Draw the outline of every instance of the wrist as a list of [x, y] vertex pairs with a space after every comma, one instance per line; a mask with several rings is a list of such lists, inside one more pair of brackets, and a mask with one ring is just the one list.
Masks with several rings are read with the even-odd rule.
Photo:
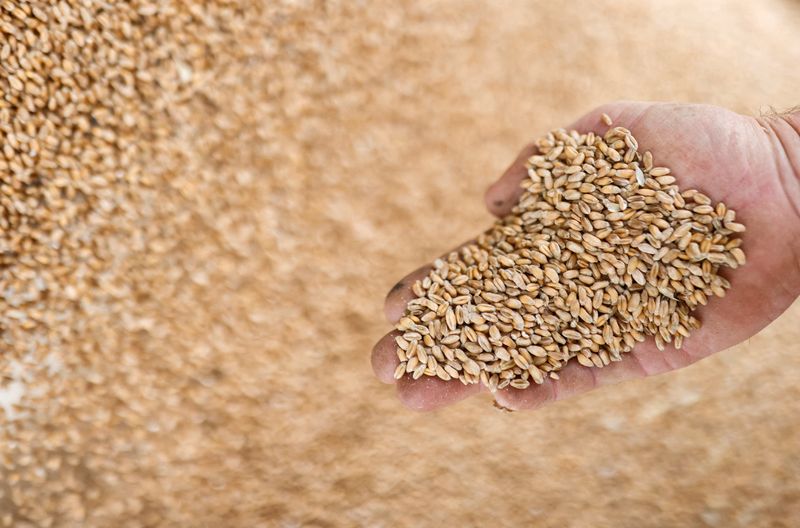
[[779, 189], [779, 193], [785, 200], [785, 206], [779, 207], [785, 211], [788, 220], [783, 224], [788, 230], [787, 242], [794, 257], [794, 264], [790, 279], [791, 289], [795, 291], [800, 291], [800, 106], [792, 111], [782, 114], [774, 114], [756, 119], [766, 134], [767, 141], [774, 172], [775, 182]]
[[800, 110], [795, 110], [784, 114], [762, 117], [759, 121], [763, 128], [768, 132], [777, 179], [788, 202], [789, 207], [795, 214], [795, 221], [800, 227]]
[[793, 156], [794, 166], [794, 172], [796, 180], [800, 180], [800, 108], [790, 113], [785, 114], [782, 118], [789, 126], [792, 130], [789, 140], [789, 148], [793, 151], [787, 154]]
[[778, 175], [791, 209], [795, 213], [794, 222], [794, 228], [790, 231], [794, 233], [794, 252], [796, 264], [795, 270], [797, 274], [797, 280], [800, 285], [800, 107], [791, 111], [769, 119], [769, 126], [778, 141], [776, 156], [776, 166], [778, 170]]

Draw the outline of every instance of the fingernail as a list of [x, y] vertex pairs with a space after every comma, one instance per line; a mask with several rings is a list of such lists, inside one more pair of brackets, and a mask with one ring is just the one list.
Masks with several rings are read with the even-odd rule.
[[405, 285], [403, 281], [399, 281], [392, 287], [389, 293], [391, 296], [391, 294], [404, 288]]

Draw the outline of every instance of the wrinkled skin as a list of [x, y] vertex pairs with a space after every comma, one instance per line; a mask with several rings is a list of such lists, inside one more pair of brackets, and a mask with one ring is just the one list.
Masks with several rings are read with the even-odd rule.
[[[747, 255], [747, 264], [735, 271], [723, 272], [733, 284], [724, 299], [715, 298], [695, 312], [704, 325], [686, 340], [681, 351], [670, 346], [662, 353], [651, 338], [637, 346], [621, 360], [601, 369], [584, 367], [573, 361], [559, 372], [560, 380], [546, 379], [545, 383], [522, 390], [507, 388], [494, 393], [499, 405], [514, 410], [531, 409], [602, 386], [679, 369], [751, 337], [785, 311], [800, 293], [800, 114], [756, 119], [713, 106], [633, 102], [617, 102], [595, 109], [567, 128], [604, 134], [607, 129], [600, 117], [603, 112], [612, 117], [613, 125], [629, 128], [638, 140], [640, 152], [651, 150], [655, 165], [670, 167], [681, 190], [695, 188], [710, 196], [714, 203], [721, 201], [737, 212], [737, 221], [746, 224], [742, 247]], [[433, 410], [487, 390], [479, 384], [465, 385], [456, 380], [446, 382], [434, 377], [392, 379], [398, 361], [393, 337], [399, 332], [390, 332], [374, 346], [371, 362], [376, 375], [382, 382], [395, 384], [400, 401], [413, 410]], [[493, 214], [500, 216], [509, 213], [522, 191], [519, 184], [526, 175], [525, 160], [536, 151], [529, 144], [499, 179], [486, 191], [486, 205]], [[410, 289], [414, 281], [425, 276], [431, 267], [425, 266], [404, 277], [389, 293], [385, 302], [385, 316], [393, 324], [398, 321], [408, 301], [415, 297]]]

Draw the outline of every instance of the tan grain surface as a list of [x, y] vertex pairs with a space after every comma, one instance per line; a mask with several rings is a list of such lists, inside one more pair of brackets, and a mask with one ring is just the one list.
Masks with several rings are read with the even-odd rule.
[[[122, 255], [113, 272], [126, 289], [107, 302], [115, 315], [80, 318], [82, 339], [54, 350], [64, 364], [41, 417], [3, 420], [0, 519], [18, 526], [617, 526], [796, 526], [800, 515], [800, 344], [799, 305], [748, 343], [677, 373], [606, 389], [529, 414], [499, 414], [482, 397], [430, 415], [407, 412], [371, 375], [367, 352], [388, 325], [382, 321], [382, 296], [401, 275], [488, 225], [482, 193], [529, 139], [568, 122], [596, 104], [618, 98], [704, 101], [751, 113], [770, 103], [781, 108], [800, 103], [800, 4], [789, 0], [754, 2], [418, 2], [294, 2], [198, 7], [197, 45], [180, 60], [194, 73], [188, 89], [167, 81], [143, 99], [156, 109], [155, 130], [140, 130], [142, 170], [154, 183], [139, 196], [142, 244], [128, 243], [118, 231], [96, 235]], [[29, 389], [51, 383], [40, 370], [23, 375], [3, 362], [4, 390], [14, 381]], [[20, 403], [29, 417], [45, 407], [28, 391]]]

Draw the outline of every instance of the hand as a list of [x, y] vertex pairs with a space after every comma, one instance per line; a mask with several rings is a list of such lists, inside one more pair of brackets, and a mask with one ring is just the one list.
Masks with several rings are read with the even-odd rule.
[[[603, 112], [611, 117], [613, 125], [629, 128], [639, 142], [640, 151], [651, 150], [656, 165], [669, 167], [681, 190], [696, 188], [716, 202], [722, 201], [737, 213], [737, 221], [746, 225], [742, 246], [747, 256], [747, 265], [727, 275], [732, 285], [725, 298], [712, 300], [694, 313], [704, 325], [684, 341], [683, 349], [658, 350], [651, 337], [620, 360], [602, 368], [587, 368], [572, 360], [559, 374], [560, 380], [546, 379], [544, 383], [521, 390], [510, 387], [496, 392], [495, 399], [501, 406], [515, 410], [535, 408], [545, 403], [566, 398], [601, 386], [678, 369], [749, 338], [780, 315], [800, 295], [800, 116], [755, 119], [708, 105], [620, 102], [603, 106], [589, 113], [567, 128], [604, 134], [607, 129], [600, 117]], [[384, 336], [372, 350], [372, 364], [377, 377], [385, 383], [396, 383], [399, 399], [411, 409], [429, 410], [450, 404], [487, 389], [479, 384], [469, 385], [426, 376], [413, 381], [409, 375], [394, 381], [393, 374], [398, 362], [394, 337], [400, 333], [395, 331]], [[536, 151], [530, 144], [486, 193], [486, 205], [493, 214], [501, 216], [509, 212], [521, 194], [520, 183], [527, 175], [524, 161]], [[389, 293], [385, 302], [385, 314], [390, 322], [397, 323], [408, 302], [416, 296], [410, 291], [413, 283], [427, 274], [431, 266], [425, 266], [404, 277]]]

